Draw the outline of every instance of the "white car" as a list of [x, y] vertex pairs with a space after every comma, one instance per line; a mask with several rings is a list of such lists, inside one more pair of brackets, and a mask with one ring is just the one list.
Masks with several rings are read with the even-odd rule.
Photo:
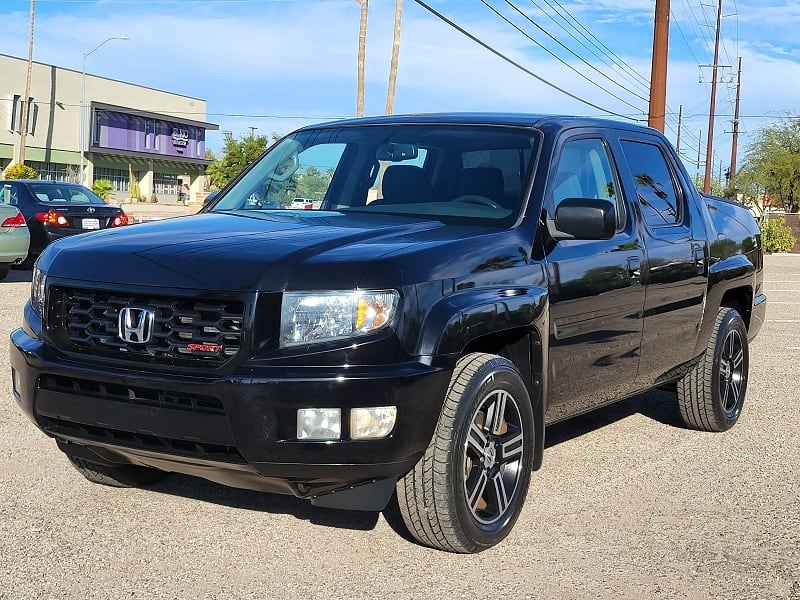
[[313, 210], [313, 201], [303, 198], [294, 198], [289, 207], [292, 209]]

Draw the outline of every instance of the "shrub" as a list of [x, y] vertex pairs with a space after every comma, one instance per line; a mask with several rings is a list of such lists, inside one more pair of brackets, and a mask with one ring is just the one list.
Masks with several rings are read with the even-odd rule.
[[778, 252], [789, 252], [794, 248], [796, 241], [792, 230], [783, 218], [776, 218], [772, 219], [765, 219], [761, 224], [763, 246], [765, 251], [769, 253]]
[[106, 200], [112, 195], [113, 191], [113, 184], [108, 180], [104, 179], [100, 179], [95, 181], [92, 186], [92, 191], [104, 200]]
[[26, 165], [17, 163], [10, 165], [5, 171], [3, 176], [7, 179], [38, 179], [38, 173], [32, 168]]

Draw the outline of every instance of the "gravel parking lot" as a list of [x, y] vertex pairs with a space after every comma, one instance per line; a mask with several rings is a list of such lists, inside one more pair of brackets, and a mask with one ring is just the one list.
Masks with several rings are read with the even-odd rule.
[[783, 598], [800, 600], [800, 399], [797, 383], [800, 352], [800, 255], [767, 256], [768, 321], [751, 348], [751, 377], [743, 415], [735, 429], [722, 435], [683, 430], [673, 395], [655, 391], [549, 429], [544, 468], [534, 475], [524, 512], [510, 537], [499, 546], [476, 556], [453, 555], [422, 548], [397, 534], [392, 517], [320, 509], [295, 498], [237, 490], [180, 475], [147, 489], [115, 489], [89, 484], [15, 406], [11, 391], [7, 349], [9, 333], [20, 324], [22, 306], [29, 292], [30, 272], [14, 272], [0, 286], [0, 373], [3, 377], [0, 411], [0, 598], [387, 598]]

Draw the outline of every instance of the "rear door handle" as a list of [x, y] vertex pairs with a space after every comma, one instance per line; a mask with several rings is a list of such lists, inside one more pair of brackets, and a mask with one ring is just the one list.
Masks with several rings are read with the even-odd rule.
[[640, 269], [641, 269], [639, 257], [630, 257], [627, 259], [628, 271], [629, 277], [638, 281], [640, 280], [641, 273]]
[[706, 261], [704, 248], [698, 245], [693, 245], [693, 252], [694, 260], [696, 267], [697, 273], [701, 275], [705, 273]]

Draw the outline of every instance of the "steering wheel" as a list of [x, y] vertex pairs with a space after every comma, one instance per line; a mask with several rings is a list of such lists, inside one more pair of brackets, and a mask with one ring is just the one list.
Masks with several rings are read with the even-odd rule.
[[489, 207], [493, 209], [499, 209], [502, 207], [488, 198], [477, 194], [467, 194], [456, 197], [451, 202], [477, 205]]

